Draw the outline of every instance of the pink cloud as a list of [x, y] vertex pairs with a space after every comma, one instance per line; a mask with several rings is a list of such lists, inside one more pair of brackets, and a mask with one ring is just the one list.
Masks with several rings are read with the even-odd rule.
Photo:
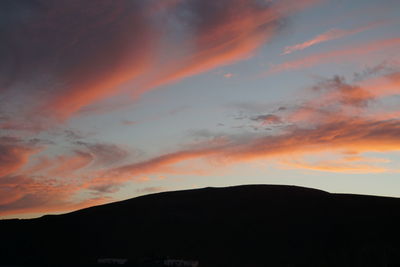
[[31, 155], [35, 154], [38, 150], [38, 148], [26, 145], [20, 142], [20, 140], [14, 138], [0, 137], [0, 177], [8, 175], [13, 173], [17, 171], [27, 163]]
[[323, 64], [329, 62], [341, 62], [351, 60], [355, 58], [369, 54], [374, 52], [392, 48], [396, 49], [400, 44], [400, 38], [390, 38], [392, 39], [387, 39], [369, 42], [369, 43], [360, 44], [357, 46], [352, 46], [342, 49], [325, 52], [312, 55], [294, 60], [285, 62], [274, 66], [269, 69], [266, 74], [273, 74], [281, 72], [300, 69], [309, 68], [316, 65]]
[[305, 42], [297, 44], [290, 46], [286, 46], [283, 51], [281, 55], [285, 55], [308, 48], [317, 44], [333, 40], [342, 38], [362, 32], [369, 30], [382, 25], [386, 23], [387, 22], [374, 22], [364, 26], [348, 30], [334, 29], [329, 30]]
[[330, 172], [345, 173], [357, 174], [376, 173], [381, 173], [394, 171], [387, 168], [373, 165], [375, 163], [381, 163], [381, 160], [377, 160], [377, 162], [373, 162], [369, 159], [365, 160], [359, 160], [355, 163], [354, 160], [348, 160], [345, 158], [340, 159], [332, 160], [323, 160], [315, 162], [310, 163], [303, 160], [289, 160], [281, 161], [281, 163], [290, 168], [297, 169], [306, 169], [314, 171]]

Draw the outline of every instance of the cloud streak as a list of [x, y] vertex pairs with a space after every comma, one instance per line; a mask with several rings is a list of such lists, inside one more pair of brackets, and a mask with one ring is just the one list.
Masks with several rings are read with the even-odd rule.
[[329, 62], [341, 62], [346, 61], [369, 54], [387, 49], [397, 49], [400, 44], [400, 38], [391, 38], [389, 39], [385, 39], [362, 44], [355, 46], [351, 46], [341, 49], [325, 52], [315, 54], [279, 64], [272, 67], [266, 72], [266, 75], [276, 74], [282, 72], [308, 68]]
[[0, 178], [9, 174], [13, 173], [18, 170], [25, 165], [28, 161], [30, 156], [35, 153], [38, 152], [38, 148], [24, 144], [23, 144], [21, 140], [11, 137], [0, 137]]
[[375, 22], [368, 25], [348, 30], [336, 29], [331, 29], [305, 42], [297, 44], [290, 46], [286, 46], [281, 54], [281, 55], [285, 55], [290, 54], [294, 52], [303, 50], [321, 43], [342, 38], [366, 31], [382, 25], [387, 22]]

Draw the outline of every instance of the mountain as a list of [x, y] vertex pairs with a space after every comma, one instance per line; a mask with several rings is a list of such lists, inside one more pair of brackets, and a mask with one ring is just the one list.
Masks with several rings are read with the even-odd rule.
[[195, 260], [200, 262], [199, 267], [214, 266], [240, 267], [269, 266], [277, 267], [282, 266], [363, 266], [400, 266], [400, 199], [393, 198], [330, 193], [302, 187], [271, 185], [246, 185], [222, 188], [209, 188], [152, 194], [114, 203], [93, 207], [62, 215], [48, 215], [37, 219], [0, 221], [0, 265], [56, 265], [75, 266], [96, 263], [99, 258], [125, 258], [131, 266], [157, 266], [157, 260], [169, 258]]

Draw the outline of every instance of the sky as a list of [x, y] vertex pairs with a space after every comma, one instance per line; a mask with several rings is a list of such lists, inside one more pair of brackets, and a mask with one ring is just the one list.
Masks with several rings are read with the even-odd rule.
[[400, 197], [400, 3], [396, 0], [107, 0], [88, 1], [69, 0], [1, 0], [0, 9], [0, 218], [30, 218], [50, 214], [57, 214], [156, 192], [208, 187], [218, 187], [245, 184], [283, 184], [310, 187], [332, 192]]

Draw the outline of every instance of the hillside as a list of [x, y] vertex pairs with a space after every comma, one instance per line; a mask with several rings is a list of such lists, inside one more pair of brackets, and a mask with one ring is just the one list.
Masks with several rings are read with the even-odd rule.
[[0, 221], [0, 264], [35, 264], [39, 265], [72, 264], [95, 264], [98, 258], [129, 258], [129, 264], [137, 266], [151, 266], [158, 259], [173, 258], [198, 260], [201, 266], [239, 266], [243, 267], [262, 266], [400, 266], [400, 199], [357, 195], [331, 194], [323, 191], [293, 186], [263, 185], [248, 185], [222, 188], [211, 188], [159, 193], [86, 209], [62, 215], [54, 215], [28, 220], [8, 220]]

